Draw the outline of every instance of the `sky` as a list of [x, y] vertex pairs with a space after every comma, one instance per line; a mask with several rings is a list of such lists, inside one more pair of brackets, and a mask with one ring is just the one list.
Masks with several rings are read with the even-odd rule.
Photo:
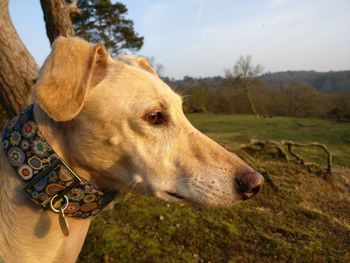
[[[233, 67], [239, 56], [250, 54], [254, 64], [261, 64], [266, 72], [272, 72], [290, 70], [310, 70], [323, 71], [350, 70], [350, 0], [195, 0], [126, 0], [120, 2], [125, 3], [129, 11], [127, 17], [133, 20], [136, 32], [145, 38], [144, 47], [134, 55], [142, 55], [148, 57], [154, 56], [157, 63], [163, 64], [165, 69], [165, 75], [177, 79], [185, 76], [202, 77], [224, 75], [224, 71]], [[10, 0], [10, 14], [17, 31], [25, 44], [40, 66], [50, 51], [50, 46], [46, 34], [42, 12], [39, 0]]]

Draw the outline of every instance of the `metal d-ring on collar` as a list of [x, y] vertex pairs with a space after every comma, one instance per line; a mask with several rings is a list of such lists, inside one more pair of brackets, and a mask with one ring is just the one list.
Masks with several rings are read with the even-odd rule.
[[[54, 212], [59, 213], [59, 223], [62, 231], [65, 236], [69, 236], [69, 226], [68, 222], [65, 217], [65, 210], [67, 209], [69, 202], [69, 200], [67, 196], [65, 195], [63, 196], [64, 198], [65, 203], [62, 205], [62, 199], [54, 203], [55, 198], [59, 196], [57, 195], [56, 195], [51, 198], [50, 205], [51, 208]], [[59, 204], [59, 208], [58, 210], [58, 206]]]
[[[60, 208], [64, 213], [63, 215], [80, 218], [86, 218], [98, 214], [119, 192], [106, 192], [76, 174], [55, 152], [43, 136], [35, 123], [33, 109], [35, 104], [31, 104], [21, 113], [10, 121], [3, 131], [2, 142], [4, 151], [11, 165], [16, 171], [20, 178], [27, 183], [24, 190], [36, 204], [40, 205], [45, 210], [50, 208], [54, 211], [56, 203], [66, 201], [66, 206], [64, 211]], [[54, 204], [55, 199], [58, 199]]]
[[50, 202], [50, 206], [53, 211], [57, 213], [61, 212], [63, 210], [64, 212], [67, 208], [69, 203], [69, 200], [67, 196], [65, 195], [63, 196], [65, 203], [64, 203], [62, 207], [61, 205], [58, 209], [57, 207], [59, 206], [55, 205], [58, 203], [60, 206], [62, 203], [61, 199], [58, 201], [54, 203], [54, 200], [59, 196], [57, 195], [56, 195], [52, 197]]

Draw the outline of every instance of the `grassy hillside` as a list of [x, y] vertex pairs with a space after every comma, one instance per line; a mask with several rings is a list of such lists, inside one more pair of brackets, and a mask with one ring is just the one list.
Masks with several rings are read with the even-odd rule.
[[[341, 165], [346, 165], [350, 166], [350, 123], [343, 123], [320, 119], [291, 118], [281, 117], [265, 118], [257, 119], [251, 115], [225, 115], [203, 114], [189, 114], [189, 118], [193, 125], [213, 139], [217, 141], [226, 143], [238, 147], [241, 143], [246, 143], [251, 139], [293, 140], [299, 142], [318, 142], [323, 143], [328, 146], [334, 156], [334, 163]], [[319, 160], [323, 157], [318, 156], [318, 151], [310, 150], [304, 153], [311, 160]]]
[[[260, 195], [256, 198], [226, 209], [204, 209], [185, 204], [168, 204], [153, 198], [138, 196], [127, 193], [118, 198], [114, 209], [99, 216], [94, 220], [78, 262], [350, 262], [350, 171], [346, 168], [337, 168], [331, 183], [315, 175], [308, 173], [299, 166], [289, 165], [282, 161], [257, 159], [253, 163], [270, 179]], [[277, 118], [257, 120], [249, 116], [189, 115], [190, 119], [198, 128], [219, 141], [235, 146], [252, 138], [271, 139], [290, 139], [300, 141], [318, 141], [327, 144], [335, 154], [337, 164], [349, 165], [350, 149], [350, 124], [341, 124], [319, 120]]]
[[320, 91], [327, 92], [350, 92], [350, 71], [348, 70], [346, 71], [333, 71], [327, 72], [305, 71], [289, 71], [269, 73], [264, 74], [262, 77], [268, 84], [273, 85], [278, 85], [282, 83], [286, 84], [296, 82], [306, 83], [310, 85], [316, 89]]

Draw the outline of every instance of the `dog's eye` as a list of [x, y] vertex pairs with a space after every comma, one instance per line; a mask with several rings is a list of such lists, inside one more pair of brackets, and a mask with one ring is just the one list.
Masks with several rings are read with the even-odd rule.
[[147, 114], [146, 115], [144, 118], [149, 124], [153, 125], [157, 125], [164, 124], [166, 123], [166, 119], [164, 114], [160, 111], [155, 111]]

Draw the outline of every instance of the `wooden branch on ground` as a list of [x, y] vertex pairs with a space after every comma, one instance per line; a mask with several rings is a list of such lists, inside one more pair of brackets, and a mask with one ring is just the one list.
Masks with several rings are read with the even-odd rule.
[[[305, 148], [314, 147], [319, 148], [324, 151], [327, 157], [327, 166], [326, 173], [330, 175], [332, 174], [332, 154], [329, 150], [326, 145], [319, 143], [315, 142], [307, 143], [299, 143], [291, 141], [285, 141], [263, 140], [251, 140], [249, 144], [240, 145], [240, 149], [258, 152], [263, 152], [272, 149], [276, 149], [278, 152], [278, 156], [282, 158], [287, 162], [291, 162], [290, 161], [289, 155], [294, 158], [297, 163], [303, 165], [311, 171], [312, 167], [318, 169], [322, 171], [323, 170], [321, 166], [317, 164], [313, 163], [306, 163], [302, 156], [294, 152], [292, 147], [300, 147]], [[285, 147], [287, 147], [288, 153], [285, 151]]]
[[292, 147], [292, 146], [299, 147], [316, 147], [321, 149], [326, 153], [327, 159], [327, 172], [328, 174], [332, 174], [332, 155], [326, 145], [319, 143], [315, 142], [307, 143], [298, 143], [291, 141], [283, 141], [280, 143], [284, 143], [282, 144], [287, 145], [288, 149], [291, 154], [292, 155], [302, 162], [302, 164], [305, 164], [304, 160], [298, 155], [297, 155], [291, 151]]
[[[279, 157], [284, 159], [287, 162], [289, 162], [289, 157], [288, 155], [282, 146], [280, 142], [272, 140], [258, 140], [252, 139], [249, 144], [245, 144], [240, 146], [241, 149], [245, 149], [255, 151], [260, 151], [258, 152], [265, 151], [272, 149], [276, 149]], [[260, 147], [258, 148], [255, 147]]]

